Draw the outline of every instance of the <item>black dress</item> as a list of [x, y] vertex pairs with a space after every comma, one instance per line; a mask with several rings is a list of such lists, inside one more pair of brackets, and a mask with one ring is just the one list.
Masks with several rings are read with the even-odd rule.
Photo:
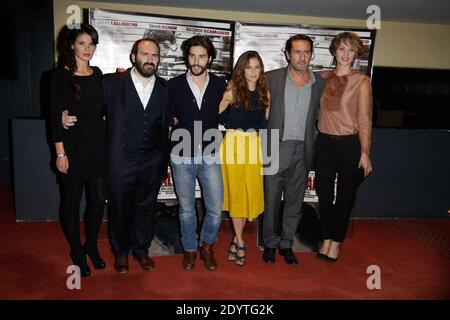
[[[102, 71], [98, 68], [93, 66], [93, 74], [89, 76], [77, 76], [65, 69], [59, 68], [53, 71], [50, 90], [51, 111], [52, 119], [51, 123], [53, 142], [64, 142], [64, 148], [69, 160], [69, 169], [66, 177], [78, 180], [85, 181], [95, 178], [103, 177], [106, 171], [106, 149], [103, 90], [102, 85]], [[69, 130], [65, 130], [62, 126], [61, 121], [61, 115], [63, 110], [68, 110], [70, 115], [77, 117], [77, 122]]]
[[[80, 267], [82, 277], [91, 274], [87, 262], [86, 253], [90, 256], [96, 268], [105, 268], [105, 263], [100, 257], [97, 246], [97, 241], [105, 205], [105, 198], [104, 177], [106, 170], [106, 128], [104, 118], [104, 106], [102, 82], [102, 73], [99, 68], [93, 67], [93, 74], [89, 76], [76, 76], [71, 72], [62, 68], [54, 70], [50, 85], [50, 98], [52, 134], [54, 142], [63, 142], [69, 163], [68, 174], [62, 174], [63, 213], [59, 218], [71, 249], [71, 257], [74, 264]], [[80, 202], [83, 189], [86, 191], [87, 207], [84, 217], [85, 225], [85, 242], [82, 247], [80, 233]], [[63, 110], [68, 110], [69, 114], [78, 117], [75, 125], [66, 130], [62, 127], [61, 118]]]

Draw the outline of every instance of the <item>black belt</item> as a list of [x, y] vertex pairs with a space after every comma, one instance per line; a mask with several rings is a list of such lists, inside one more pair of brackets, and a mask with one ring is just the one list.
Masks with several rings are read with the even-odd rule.
[[346, 140], [359, 139], [359, 135], [358, 133], [347, 135], [332, 135], [320, 132], [319, 131], [319, 135], [321, 135], [326, 138], [337, 140]]

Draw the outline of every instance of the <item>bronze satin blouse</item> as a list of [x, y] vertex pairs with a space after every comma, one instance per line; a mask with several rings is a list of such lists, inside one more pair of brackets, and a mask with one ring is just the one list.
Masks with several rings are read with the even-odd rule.
[[348, 75], [338, 76], [332, 71], [326, 71], [321, 74], [326, 83], [321, 99], [318, 128], [320, 132], [332, 135], [348, 135], [358, 133], [361, 145], [361, 152], [367, 152], [369, 155], [371, 139], [372, 115], [372, 90], [369, 77], [358, 71], [351, 71]]

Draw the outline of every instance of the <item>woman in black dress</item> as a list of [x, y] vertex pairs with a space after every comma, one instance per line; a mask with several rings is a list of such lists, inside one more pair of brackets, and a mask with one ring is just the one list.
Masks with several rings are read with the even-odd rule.
[[[71, 257], [74, 264], [80, 267], [81, 276], [89, 276], [91, 271], [87, 263], [86, 254], [90, 257], [95, 269], [105, 269], [105, 263], [98, 253], [97, 240], [104, 210], [105, 201], [104, 180], [106, 163], [105, 154], [105, 124], [103, 118], [103, 102], [102, 73], [99, 68], [90, 66], [89, 62], [94, 54], [98, 40], [98, 34], [92, 26], [83, 23], [77, 28], [69, 30], [63, 44], [59, 46], [60, 50], [58, 62], [59, 67], [53, 71], [50, 88], [51, 122], [53, 140], [55, 144], [56, 156], [56, 166], [62, 177], [62, 189], [63, 211], [60, 218], [61, 223], [71, 249]], [[84, 218], [85, 226], [85, 244], [81, 245], [79, 208], [83, 188], [85, 188], [87, 207]], [[76, 116], [77, 125], [65, 131], [61, 123], [61, 115], [64, 110], [68, 110], [70, 116]]]

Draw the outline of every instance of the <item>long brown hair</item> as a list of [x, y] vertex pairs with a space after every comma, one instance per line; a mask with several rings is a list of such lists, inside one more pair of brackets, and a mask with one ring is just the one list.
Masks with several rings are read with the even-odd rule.
[[268, 83], [264, 71], [264, 64], [259, 54], [255, 51], [245, 51], [239, 58], [232, 73], [231, 80], [232, 86], [227, 90], [232, 90], [233, 94], [233, 104], [244, 107], [245, 110], [250, 110], [252, 106], [247, 84], [245, 77], [245, 70], [249, 63], [250, 59], [255, 58], [259, 61], [261, 68], [260, 75], [256, 85], [256, 91], [258, 99], [258, 105], [260, 109], [264, 109], [269, 105], [268, 96]]

